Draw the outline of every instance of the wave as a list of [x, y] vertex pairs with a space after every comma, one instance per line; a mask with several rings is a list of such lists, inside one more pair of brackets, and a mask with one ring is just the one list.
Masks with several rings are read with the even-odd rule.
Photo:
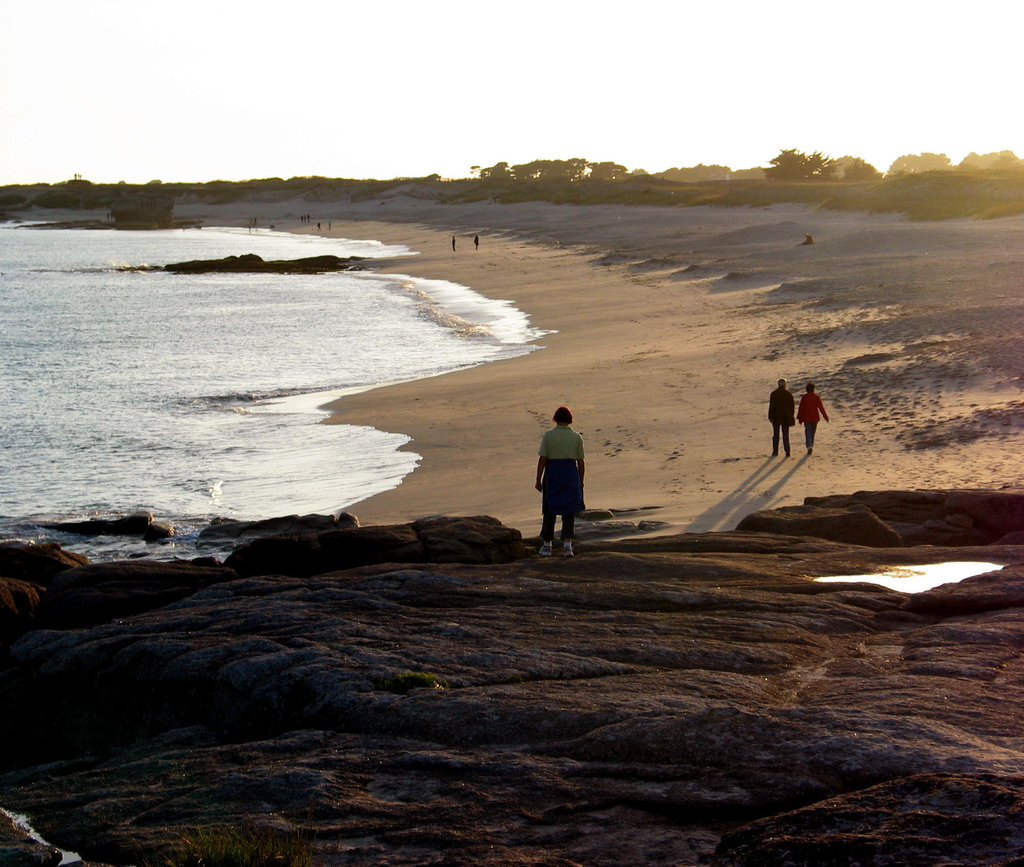
[[486, 325], [471, 322], [462, 317], [448, 311], [434, 298], [428, 293], [412, 284], [403, 284], [403, 288], [414, 294], [418, 301], [419, 314], [424, 318], [433, 323], [449, 330], [457, 336], [471, 338], [487, 338], [500, 342], [490, 327]]
[[448, 281], [417, 278], [399, 274], [387, 275], [368, 275], [391, 281], [401, 290], [415, 297], [422, 316], [461, 337], [481, 339], [503, 345], [513, 345], [526, 349], [525, 345], [549, 333], [531, 326], [528, 316], [510, 301], [489, 298], [468, 287]]
[[247, 392], [201, 396], [185, 399], [181, 402], [193, 408], [200, 408], [204, 407], [230, 409], [236, 412], [240, 408], [268, 401], [279, 400], [305, 395], [334, 391], [345, 386], [319, 386], [303, 388], [277, 389], [264, 392]]

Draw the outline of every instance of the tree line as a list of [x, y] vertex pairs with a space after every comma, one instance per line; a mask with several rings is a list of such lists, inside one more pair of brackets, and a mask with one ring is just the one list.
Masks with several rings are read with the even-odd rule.
[[[793, 149], [781, 151], [764, 171], [767, 179], [786, 180], [817, 179], [825, 180], [872, 181], [882, 177], [882, 173], [861, 158], [847, 156], [837, 159], [830, 158], [817, 151], [810, 154]], [[1006, 150], [986, 154], [970, 153], [955, 166], [947, 155], [928, 152], [899, 156], [890, 166], [886, 174], [890, 176], [936, 171], [1016, 171], [1024, 169], [1024, 160], [1019, 159], [1012, 151]]]
[[490, 167], [473, 166], [470, 171], [482, 181], [505, 182], [578, 182], [583, 180], [600, 181], [617, 181], [627, 177], [632, 173], [625, 166], [612, 162], [591, 162], [582, 158], [572, 158], [565, 160], [535, 160], [529, 163], [510, 165], [506, 162], [500, 162]]
[[499, 184], [608, 182], [640, 177], [648, 177], [686, 183], [739, 179], [762, 179], [783, 181], [806, 180], [868, 182], [894, 175], [958, 169], [964, 171], [985, 171], [1024, 170], [1024, 161], [1008, 150], [981, 155], [973, 152], [955, 166], [947, 155], [927, 152], [899, 156], [884, 173], [862, 158], [848, 155], [833, 159], [819, 151], [808, 153], [795, 149], [783, 149], [764, 167], [736, 170], [724, 165], [700, 165], [651, 173], [641, 169], [629, 170], [626, 166], [613, 162], [592, 162], [580, 157], [563, 160], [537, 160], [527, 163], [511, 165], [503, 161], [489, 167], [472, 166], [472, 176], [483, 182]]

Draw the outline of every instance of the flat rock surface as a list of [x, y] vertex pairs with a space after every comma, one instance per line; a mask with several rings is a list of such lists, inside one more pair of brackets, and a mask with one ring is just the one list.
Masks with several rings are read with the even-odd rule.
[[[165, 606], [87, 628], [31, 631], [15, 642], [0, 674], [0, 805], [27, 814], [46, 839], [94, 861], [135, 864], [175, 845], [182, 830], [218, 824], [292, 827], [309, 836], [317, 864], [852, 864], [923, 864], [898, 839], [929, 839], [913, 852], [944, 853], [948, 863], [993, 864], [1024, 856], [1020, 834], [1002, 825], [981, 845], [962, 828], [981, 803], [991, 830], [999, 810], [1020, 811], [1024, 760], [1019, 714], [1024, 697], [1024, 550], [1012, 546], [959, 549], [867, 549], [819, 540], [739, 533], [675, 537], [594, 544], [573, 560], [531, 558], [503, 565], [381, 564], [305, 578], [263, 575], [215, 583]], [[866, 573], [887, 565], [980, 559], [1013, 566], [928, 594], [929, 603], [875, 585], [816, 583], [813, 577]], [[407, 671], [434, 674], [448, 686], [389, 693], [386, 679]], [[802, 835], [801, 859], [786, 859], [776, 841], [780, 834]], [[863, 844], [846, 852], [833, 835], [837, 828]], [[942, 808], [935, 815], [920, 808], [929, 798]]]

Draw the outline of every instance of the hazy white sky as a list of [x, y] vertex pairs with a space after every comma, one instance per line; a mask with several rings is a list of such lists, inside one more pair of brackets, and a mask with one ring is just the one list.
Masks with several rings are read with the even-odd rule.
[[0, 183], [58, 182], [79, 174], [96, 182], [199, 181], [317, 174], [334, 177], [469, 176], [471, 166], [579, 157], [653, 171], [713, 162], [739, 169], [765, 164], [783, 148], [863, 157], [883, 171], [901, 154], [943, 151], [956, 163], [969, 152], [1012, 150], [1024, 157], [1024, 125], [1020, 108], [1020, 46], [1024, 9], [1020, 0], [980, 0], [957, 6], [907, 0], [775, 4], [745, 0], [635, 0], [614, 5], [573, 0], [520, 0], [516, 3], [404, 0], [280, 0], [266, 4], [231, 0], [0, 0]]

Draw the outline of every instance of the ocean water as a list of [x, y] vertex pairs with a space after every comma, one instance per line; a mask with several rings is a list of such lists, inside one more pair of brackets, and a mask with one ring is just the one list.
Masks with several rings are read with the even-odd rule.
[[[400, 484], [420, 459], [405, 433], [350, 425], [323, 425], [321, 405], [350, 391], [429, 376], [529, 352], [538, 334], [522, 311], [455, 284], [379, 272], [348, 272], [317, 275], [177, 275], [157, 269], [170, 262], [255, 253], [268, 260], [321, 255], [388, 257], [415, 256], [415, 251], [374, 242], [230, 229], [139, 231], [41, 229], [0, 224], [0, 440], [0, 541], [55, 541], [96, 558], [119, 556], [190, 556], [199, 530], [217, 516], [245, 520], [292, 514], [335, 513]], [[40, 524], [64, 520], [126, 515], [143, 508], [176, 527], [170, 543], [146, 546], [136, 540], [83, 537], [44, 530]]]

